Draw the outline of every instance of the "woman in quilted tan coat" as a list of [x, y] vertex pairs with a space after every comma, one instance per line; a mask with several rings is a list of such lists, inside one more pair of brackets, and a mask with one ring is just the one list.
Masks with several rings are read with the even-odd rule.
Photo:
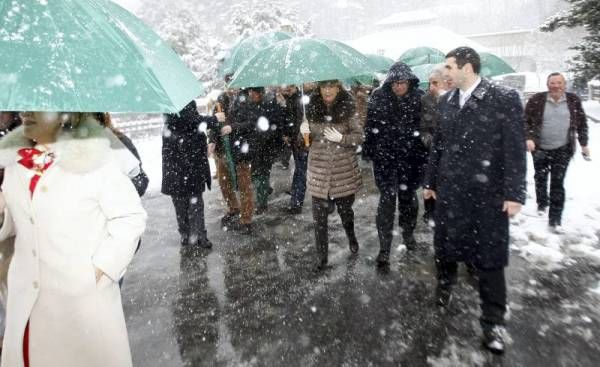
[[303, 122], [300, 129], [302, 134], [310, 134], [311, 144], [309, 150], [307, 184], [312, 198], [315, 229], [315, 239], [318, 259], [316, 271], [324, 270], [328, 262], [328, 225], [327, 220], [330, 207], [336, 206], [348, 238], [350, 251], [355, 255], [358, 251], [359, 247], [354, 230], [354, 214], [352, 206], [362, 183], [356, 152], [358, 147], [363, 141], [363, 134], [358, 122], [356, 115], [355, 103], [351, 96], [342, 87], [338, 80], [319, 82], [319, 86], [310, 99], [306, 112], [307, 120]]

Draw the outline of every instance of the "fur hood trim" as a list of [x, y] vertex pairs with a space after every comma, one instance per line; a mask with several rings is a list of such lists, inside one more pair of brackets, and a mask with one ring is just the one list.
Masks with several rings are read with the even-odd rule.
[[[80, 123], [77, 128], [69, 129], [63, 129], [60, 133], [56, 143], [52, 144], [52, 149], [56, 156], [56, 164], [66, 171], [79, 174], [84, 174], [99, 168], [105, 164], [111, 155], [112, 132], [101, 126], [98, 121], [90, 117]], [[0, 167], [6, 167], [17, 164], [17, 160], [18, 150], [24, 148], [31, 147], [35, 145], [32, 141], [24, 136], [24, 127], [20, 126], [8, 134], [0, 140]]]

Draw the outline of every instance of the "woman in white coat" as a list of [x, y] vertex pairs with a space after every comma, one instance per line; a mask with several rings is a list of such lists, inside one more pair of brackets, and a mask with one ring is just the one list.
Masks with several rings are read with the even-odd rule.
[[21, 114], [23, 125], [6, 136], [0, 143], [0, 165], [6, 168], [0, 199], [0, 210], [3, 214], [0, 240], [15, 235], [15, 250], [8, 274], [7, 322], [2, 354], [2, 367], [68, 367], [93, 366], [130, 367], [132, 362], [118, 282], [132, 258], [139, 239], [145, 227], [146, 214], [135, 189], [115, 158], [108, 133], [91, 115], [79, 113], [49, 113], [27, 112]]

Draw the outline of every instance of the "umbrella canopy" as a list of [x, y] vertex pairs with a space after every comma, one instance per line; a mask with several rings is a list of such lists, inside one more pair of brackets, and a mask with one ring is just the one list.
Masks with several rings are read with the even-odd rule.
[[481, 68], [480, 75], [489, 78], [498, 75], [511, 73], [515, 73], [515, 70], [507, 63], [503, 60], [497, 56], [490, 53], [484, 52], [480, 52], [481, 64]]
[[394, 63], [394, 60], [388, 57], [380, 55], [368, 54], [366, 54], [367, 57], [372, 63], [376, 68], [378, 72], [386, 73], [389, 69]]
[[24, 111], [107, 112], [140, 112], [151, 113], [178, 112], [193, 99], [202, 93], [202, 86], [174, 52], [149, 28], [133, 15], [119, 6], [107, 0], [89, 0], [35, 1], [16, 0], [0, 2], [0, 18], [2, 22], [0, 29], [0, 110]]
[[429, 76], [431, 72], [438, 64], [421, 64], [423, 65], [411, 66], [411, 69], [415, 75], [420, 81], [419, 88], [426, 90], [429, 84]]
[[343, 80], [362, 75], [372, 75], [377, 69], [367, 57], [349, 46], [337, 41], [322, 39], [294, 38], [287, 40], [281, 41], [260, 51], [243, 65], [235, 74], [229, 86], [235, 88], [280, 85], [298, 85], [308, 82], [337, 79]]
[[259, 51], [279, 41], [280, 41], [292, 38], [291, 34], [283, 32], [271, 32], [269, 33], [259, 34], [244, 39], [240, 41], [234, 46], [231, 49], [228, 56], [223, 63], [219, 71], [220, 75], [223, 76], [235, 73], [242, 65]]
[[439, 50], [434, 48], [428, 47], [416, 47], [418, 48], [413, 48], [406, 51], [402, 54], [399, 60], [410, 66], [413, 66], [427, 64], [435, 64], [440, 63], [445, 61], [445, 54]]

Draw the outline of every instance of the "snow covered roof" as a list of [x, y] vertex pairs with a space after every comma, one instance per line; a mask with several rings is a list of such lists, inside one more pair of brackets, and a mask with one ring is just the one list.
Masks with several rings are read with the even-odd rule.
[[407, 28], [395, 29], [390, 29], [373, 33], [351, 41], [345, 42], [363, 53], [378, 54], [383, 55], [391, 58], [397, 60], [406, 50], [417, 47], [432, 47], [446, 53], [455, 48], [461, 46], [468, 46], [480, 51], [489, 51], [489, 49], [478, 43], [441, 26], [433, 25], [424, 25]]
[[377, 27], [378, 26], [401, 25], [402, 24], [419, 22], [432, 21], [439, 17], [434, 13], [429, 10], [417, 10], [415, 11], [411, 11], [405, 12], [395, 13], [390, 16], [383, 19], [376, 23]]
[[536, 30], [534, 29], [520, 29], [516, 30], [504, 31], [497, 32], [485, 33], [473, 34], [465, 35], [466, 37], [471, 38], [482, 38], [494, 36], [503, 36], [508, 35], [523, 34], [527, 34], [532, 33]]

